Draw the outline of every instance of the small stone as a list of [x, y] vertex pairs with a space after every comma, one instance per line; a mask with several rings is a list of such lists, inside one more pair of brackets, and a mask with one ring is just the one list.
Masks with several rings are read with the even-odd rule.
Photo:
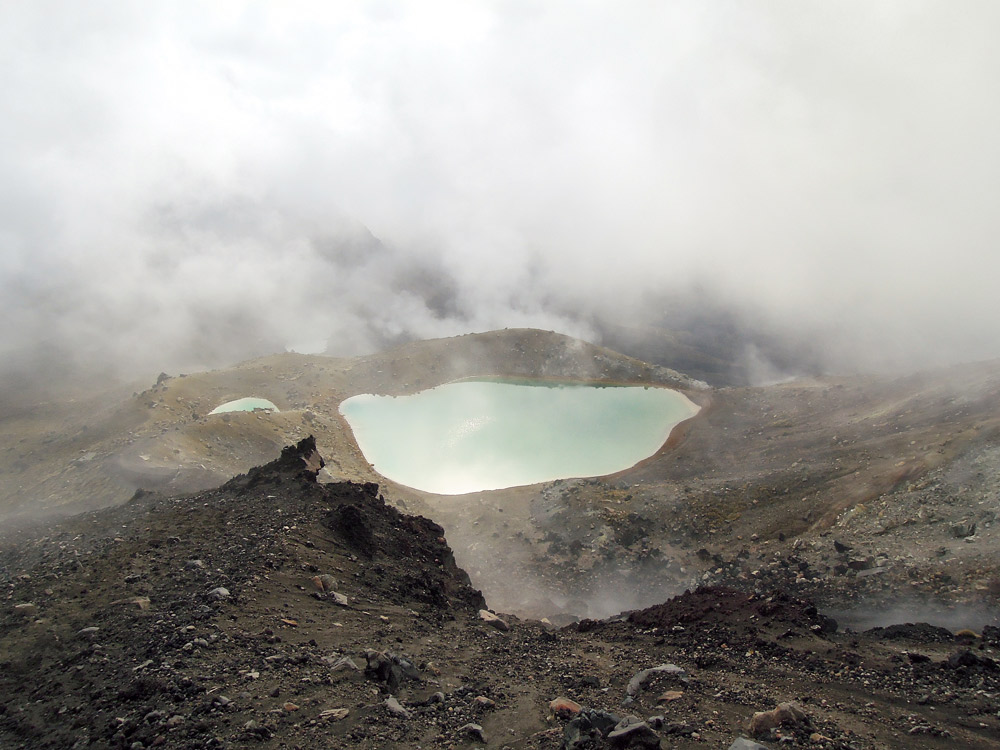
[[402, 706], [394, 696], [390, 696], [383, 702], [385, 706], [390, 713], [401, 718], [409, 718], [410, 715], [408, 710]]
[[338, 721], [346, 718], [349, 714], [349, 709], [345, 708], [336, 708], [332, 709], [328, 709], [321, 711], [317, 718], [324, 720]]
[[659, 736], [646, 722], [634, 716], [626, 716], [607, 736], [608, 741], [614, 746], [634, 748], [647, 748], [652, 749], [661, 747]]
[[14, 606], [14, 613], [26, 617], [33, 616], [37, 611], [37, 606], [33, 603], [21, 603]]
[[468, 723], [459, 728], [459, 732], [471, 737], [477, 741], [486, 744], [487, 740], [484, 732], [482, 726], [474, 723]]
[[292, 702], [285, 702], [282, 706], [283, 709], [288, 712], [293, 712], [299, 710], [300, 707], [296, 704]]
[[487, 697], [482, 695], [474, 697], [473, 704], [478, 708], [491, 708], [496, 705], [494, 701]]
[[965, 538], [974, 536], [976, 532], [977, 526], [976, 522], [965, 523], [955, 524], [951, 526], [952, 535], [956, 538]]
[[226, 588], [221, 586], [213, 589], [208, 593], [209, 598], [217, 601], [226, 599], [230, 597], [231, 595], [230, 591]]
[[551, 714], [561, 719], [566, 719], [571, 718], [579, 713], [582, 708], [580, 704], [566, 697], [558, 697], [549, 702], [549, 710]]
[[326, 574], [322, 574], [313, 577], [310, 579], [314, 586], [321, 592], [331, 592], [335, 590], [337, 583], [333, 576]]
[[582, 709], [574, 718], [565, 725], [563, 732], [563, 749], [568, 750], [582, 750], [593, 747], [592, 738], [596, 736], [605, 737], [616, 728], [621, 721], [619, 716], [604, 711], [592, 709]]
[[484, 609], [478, 610], [480, 619], [495, 628], [503, 632], [509, 631], [510, 627], [508, 623], [495, 614]]
[[658, 703], [664, 703], [678, 700], [684, 695], [683, 691], [674, 690], [670, 690], [659, 696], [656, 701]]
[[629, 682], [626, 688], [626, 692], [628, 696], [633, 697], [637, 696], [641, 691], [645, 683], [654, 675], [663, 674], [673, 675], [678, 679], [685, 682], [688, 676], [685, 670], [673, 664], [664, 664], [656, 667], [642, 670], [635, 675]]
[[89, 626], [91, 627], [86, 627], [78, 631], [77, 635], [85, 637], [92, 637], [96, 635], [100, 628], [96, 626]]
[[783, 724], [796, 724], [806, 719], [806, 714], [797, 703], [788, 702], [779, 704], [776, 708], [770, 711], [755, 713], [749, 722], [749, 730], [752, 735], [758, 736], [771, 730]]
[[729, 746], [728, 750], [769, 750], [767, 747], [751, 740], [744, 738], [738, 738]]
[[348, 597], [343, 594], [336, 592], [331, 592], [329, 595], [330, 599], [336, 604], [340, 606], [348, 606], [349, 602]]
[[329, 662], [331, 671], [337, 671], [345, 669], [349, 669], [353, 671], [361, 671], [361, 668], [355, 663], [353, 659], [347, 656], [342, 656], [334, 660], [330, 659]]

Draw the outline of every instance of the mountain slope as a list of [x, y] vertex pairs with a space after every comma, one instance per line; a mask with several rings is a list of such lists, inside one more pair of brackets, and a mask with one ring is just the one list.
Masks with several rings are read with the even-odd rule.
[[[8, 593], [0, 613], [0, 745], [13, 748], [278, 747], [384, 748], [451, 747], [725, 747], [746, 733], [753, 713], [793, 700], [802, 708], [787, 725], [759, 729], [760, 741], [824, 748], [940, 747], [942, 739], [969, 748], [994, 748], [1000, 727], [990, 695], [1000, 689], [996, 628], [975, 639], [928, 627], [845, 635], [813, 607], [787, 595], [704, 588], [643, 612], [604, 623], [588, 621], [560, 630], [507, 616], [504, 628], [480, 618], [481, 596], [456, 566], [438, 525], [401, 514], [381, 501], [376, 485], [315, 483], [321, 460], [309, 438], [283, 451], [280, 459], [207, 492], [170, 498], [145, 492], [119, 508], [83, 514], [48, 528], [29, 527], [5, 534], [0, 545], [0, 580]], [[601, 713], [589, 714], [597, 722], [633, 715], [650, 722], [623, 727], [616, 742], [588, 737], [579, 720], [550, 715], [550, 701], [562, 695]], [[643, 670], [674, 663], [678, 669]]]

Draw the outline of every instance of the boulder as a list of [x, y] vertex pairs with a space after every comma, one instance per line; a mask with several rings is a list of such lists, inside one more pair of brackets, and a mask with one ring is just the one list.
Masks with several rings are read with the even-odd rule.
[[495, 628], [503, 632], [509, 631], [510, 627], [508, 623], [495, 614], [484, 609], [478, 610], [480, 619]]

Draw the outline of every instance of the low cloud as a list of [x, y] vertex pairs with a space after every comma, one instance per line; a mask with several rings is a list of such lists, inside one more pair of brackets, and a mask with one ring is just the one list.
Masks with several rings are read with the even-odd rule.
[[829, 371], [1000, 357], [1000, 296], [996, 295], [1000, 106], [993, 95], [1000, 64], [990, 32], [1000, 19], [995, 3], [899, 2], [877, 4], [729, 3], [301, 3], [288, 7], [265, 3], [17, 4], [5, 8], [0, 36], [0, 313], [0, 355], [8, 368], [45, 362], [137, 372], [223, 364], [283, 347], [355, 353], [405, 339], [527, 324], [595, 338], [606, 325], [668, 328], [687, 311], [709, 304], [740, 324], [750, 367], [772, 379], [785, 371], [761, 336]]

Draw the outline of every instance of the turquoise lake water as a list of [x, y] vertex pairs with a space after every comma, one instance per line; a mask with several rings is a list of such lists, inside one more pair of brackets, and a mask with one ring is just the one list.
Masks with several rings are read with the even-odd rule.
[[224, 403], [212, 410], [209, 414], [214, 414], [238, 411], [247, 411], [251, 412], [257, 409], [268, 410], [278, 412], [279, 410], [272, 402], [266, 399], [253, 397], [247, 397]]
[[603, 387], [590, 385], [461, 380], [411, 395], [396, 397], [365, 394], [346, 399], [340, 407], [364, 455], [380, 474], [401, 484], [432, 493], [449, 495], [517, 486], [565, 478], [599, 476], [623, 470], [654, 454], [664, 443], [675, 425], [695, 415], [700, 408], [678, 391], [653, 387]]

